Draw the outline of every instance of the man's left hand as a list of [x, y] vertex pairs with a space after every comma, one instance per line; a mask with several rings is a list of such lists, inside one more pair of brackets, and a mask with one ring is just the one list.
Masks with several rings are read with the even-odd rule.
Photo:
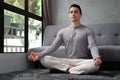
[[98, 66], [96, 65], [101, 65], [102, 63], [101, 57], [97, 57], [94, 61], [95, 65]]

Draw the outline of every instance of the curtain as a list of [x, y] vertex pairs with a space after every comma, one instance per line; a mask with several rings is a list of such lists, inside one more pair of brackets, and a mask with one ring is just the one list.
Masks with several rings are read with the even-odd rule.
[[51, 7], [51, 0], [43, 0], [43, 24], [44, 30], [47, 25], [51, 25], [52, 24], [52, 20]]

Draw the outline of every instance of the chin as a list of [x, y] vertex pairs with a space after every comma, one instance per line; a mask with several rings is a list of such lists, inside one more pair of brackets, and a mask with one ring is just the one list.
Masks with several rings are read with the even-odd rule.
[[71, 19], [72, 22], [77, 21], [75, 19]]

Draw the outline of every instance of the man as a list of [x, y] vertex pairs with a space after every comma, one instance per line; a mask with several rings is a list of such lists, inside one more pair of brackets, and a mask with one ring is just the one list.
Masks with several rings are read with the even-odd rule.
[[[82, 12], [80, 6], [76, 4], [74, 4], [70, 6], [69, 11], [69, 17], [71, 21], [71, 25], [68, 27], [61, 29], [58, 33], [56, 39], [55, 39], [50, 47], [39, 53], [33, 52], [31, 52], [31, 53], [28, 57], [29, 60], [34, 61], [41, 59], [41, 64], [48, 68], [58, 69], [59, 70], [72, 74], [85, 74], [93, 72], [98, 71], [99, 68], [102, 62], [101, 57], [99, 54], [98, 49], [95, 43], [95, 40], [94, 35], [92, 30], [85, 26], [80, 23], [80, 19], [82, 15]], [[56, 50], [62, 43], [65, 45], [66, 54], [68, 58], [60, 58], [47, 55], [49, 54]], [[88, 52], [88, 48], [90, 48], [93, 59], [89, 59]]]

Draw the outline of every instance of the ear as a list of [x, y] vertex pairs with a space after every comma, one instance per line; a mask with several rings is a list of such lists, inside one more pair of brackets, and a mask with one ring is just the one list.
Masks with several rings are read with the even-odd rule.
[[80, 14], [80, 19], [82, 16], [82, 14]]
[[82, 15], [83, 14], [80, 14], [80, 18]]

